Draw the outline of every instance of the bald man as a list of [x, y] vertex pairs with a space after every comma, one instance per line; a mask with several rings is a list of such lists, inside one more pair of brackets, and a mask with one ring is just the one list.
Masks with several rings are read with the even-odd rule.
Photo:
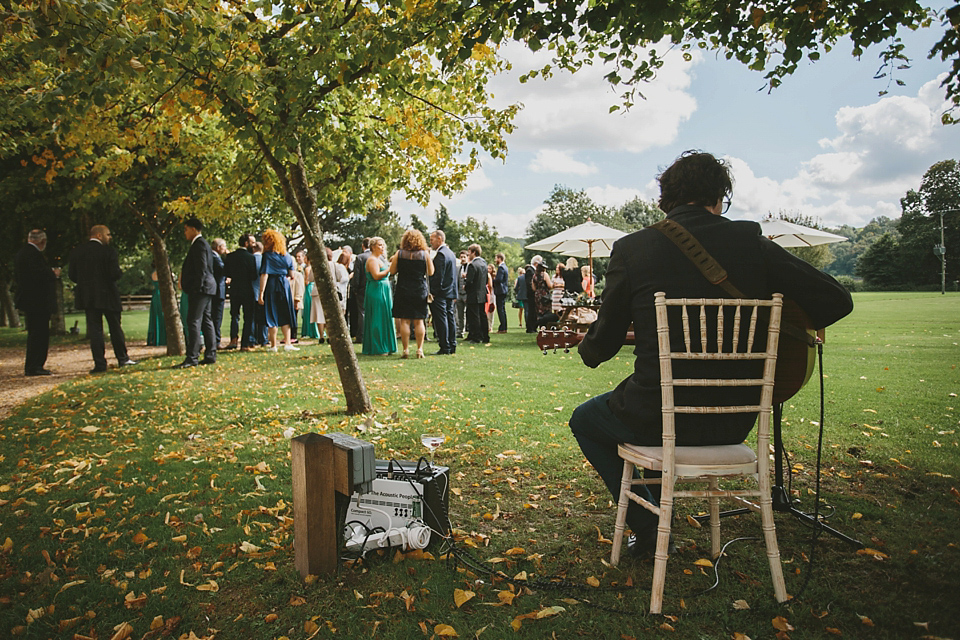
[[121, 324], [122, 305], [117, 283], [122, 274], [119, 266], [117, 253], [110, 245], [112, 234], [106, 225], [96, 225], [91, 228], [89, 240], [75, 249], [70, 257], [69, 276], [76, 284], [75, 299], [77, 308], [85, 311], [87, 332], [95, 367], [89, 373], [101, 373], [107, 370], [103, 329], [103, 321], [106, 317], [114, 354], [120, 367], [138, 364], [129, 357]]

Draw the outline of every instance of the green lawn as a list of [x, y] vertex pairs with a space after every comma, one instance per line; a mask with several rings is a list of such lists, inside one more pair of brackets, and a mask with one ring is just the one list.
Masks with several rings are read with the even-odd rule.
[[[628, 638], [651, 634], [673, 638], [771, 638], [785, 622], [789, 638], [911, 638], [960, 636], [960, 534], [960, 467], [957, 398], [960, 388], [960, 295], [861, 293], [853, 314], [828, 331], [824, 355], [826, 409], [821, 508], [829, 523], [875, 550], [867, 555], [825, 534], [811, 547], [811, 530], [786, 514], [776, 520], [791, 602], [775, 603], [761, 542], [758, 517], [725, 519], [722, 534], [731, 543], [715, 572], [694, 562], [709, 557], [708, 533], [686, 523], [703, 505], [680, 501], [675, 528], [681, 550], [668, 563], [664, 616], [646, 615], [653, 563], [624, 560], [616, 570], [607, 566], [616, 509], [570, 435], [566, 422], [577, 403], [614, 387], [632, 367], [630, 350], [594, 371], [584, 367], [575, 353], [540, 355], [529, 336], [514, 328], [488, 347], [462, 348], [456, 356], [402, 361], [395, 357], [360, 357], [376, 415], [346, 417], [335, 364], [327, 346], [307, 346], [296, 354], [224, 353], [215, 367], [172, 371], [173, 357], [67, 383], [21, 408], [0, 425], [0, 541], [8, 539], [0, 556], [0, 634], [31, 638], [82, 637], [135, 637], [300, 638], [439, 638], [449, 624], [461, 638]], [[424, 453], [419, 434], [440, 431], [448, 437], [435, 459], [451, 468], [450, 516], [460, 548], [478, 561], [470, 566], [442, 559], [438, 547], [426, 558], [390, 554], [343, 566], [338, 575], [303, 584], [293, 567], [290, 443], [282, 433], [291, 426], [296, 433], [340, 431], [374, 442], [379, 458], [415, 459]], [[784, 436], [791, 455], [791, 490], [812, 512], [819, 410], [818, 385], [811, 383], [786, 406]], [[145, 312], [123, 314], [131, 340], [145, 335]], [[23, 332], [0, 328], [0, 344], [21, 344]], [[475, 594], [458, 608], [459, 590]]]

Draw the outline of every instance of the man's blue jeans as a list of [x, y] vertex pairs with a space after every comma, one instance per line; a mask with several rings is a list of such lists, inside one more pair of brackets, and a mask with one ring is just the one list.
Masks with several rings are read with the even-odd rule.
[[[617, 452], [617, 445], [631, 442], [636, 437], [610, 410], [607, 403], [611, 391], [591, 398], [576, 408], [569, 421], [570, 427], [584, 455], [598, 473], [612, 496], [615, 503], [619, 500], [620, 486], [624, 464]], [[631, 501], [627, 513], [626, 523], [635, 534], [648, 534], [656, 529], [658, 518], [652, 512]], [[633, 491], [655, 504], [659, 503], [660, 485], [636, 485]], [[655, 477], [656, 473], [646, 471], [645, 478]], [[639, 474], [635, 469], [635, 477], [640, 478]]]

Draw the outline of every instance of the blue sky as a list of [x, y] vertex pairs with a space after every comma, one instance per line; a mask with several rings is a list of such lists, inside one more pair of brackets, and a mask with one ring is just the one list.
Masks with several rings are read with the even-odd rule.
[[501, 235], [521, 237], [556, 183], [585, 191], [598, 203], [617, 206], [636, 196], [656, 198], [656, 174], [684, 150], [698, 148], [729, 159], [735, 176], [734, 201], [728, 217], [758, 220], [768, 212], [787, 211], [816, 217], [829, 227], [844, 224], [862, 226], [878, 215], [900, 217], [899, 200], [909, 188], [917, 188], [924, 171], [936, 161], [960, 157], [960, 126], [944, 127], [938, 119], [946, 107], [937, 77], [947, 69], [947, 63], [925, 59], [940, 30], [934, 29], [903, 35], [913, 68], [899, 73], [905, 87], [873, 78], [880, 65], [877, 47], [855, 60], [846, 41], [816, 63], [805, 63], [774, 92], [766, 92], [762, 74], [706, 51], [685, 63], [679, 52], [671, 54], [655, 81], [641, 88], [646, 97], [625, 114], [607, 112], [619, 94], [603, 80], [603, 66], [519, 84], [517, 76], [547, 59], [515, 45], [501, 51], [515, 69], [492, 80], [497, 104], [523, 102], [515, 133], [508, 137], [509, 155], [505, 162], [488, 158], [471, 177], [465, 191], [451, 198], [435, 198], [427, 208], [397, 199], [392, 203], [406, 221], [412, 213], [431, 225], [437, 205], [444, 203], [454, 218], [477, 217], [497, 227]]

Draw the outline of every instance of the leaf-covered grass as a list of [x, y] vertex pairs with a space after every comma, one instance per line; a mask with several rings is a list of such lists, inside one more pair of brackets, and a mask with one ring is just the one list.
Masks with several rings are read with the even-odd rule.
[[[456, 356], [409, 360], [360, 356], [376, 412], [372, 419], [345, 416], [334, 360], [326, 346], [306, 346], [298, 354], [224, 353], [216, 366], [173, 372], [174, 357], [68, 383], [22, 407], [0, 425], [0, 541], [10, 538], [0, 555], [0, 636], [47, 637], [178, 637], [184, 634], [217, 638], [442, 637], [448, 624], [461, 638], [548, 637], [626, 638], [652, 634], [675, 638], [774, 637], [780, 625], [791, 638], [855, 637], [862, 638], [956, 637], [960, 630], [956, 593], [960, 582], [958, 418], [960, 318], [957, 297], [932, 294], [857, 294], [854, 314], [829, 330], [824, 354], [826, 410], [821, 509], [830, 523], [876, 552], [864, 554], [824, 533], [811, 548], [811, 530], [784, 513], [775, 517], [791, 602], [776, 605], [761, 542], [758, 518], [750, 515], [723, 520], [722, 539], [732, 542], [717, 567], [720, 583], [713, 590], [714, 570], [693, 563], [709, 557], [708, 533], [686, 522], [705, 505], [679, 501], [674, 529], [681, 549], [668, 563], [664, 616], [646, 615], [653, 564], [625, 559], [616, 570], [607, 566], [616, 510], [570, 434], [566, 422], [576, 404], [619, 383], [633, 365], [629, 349], [595, 371], [582, 366], [575, 353], [540, 355], [531, 337], [515, 329], [488, 347], [463, 348]], [[282, 432], [292, 427], [296, 433], [342, 431], [375, 442], [378, 458], [415, 459], [424, 454], [419, 434], [439, 431], [448, 437], [435, 459], [451, 468], [450, 516], [461, 548], [510, 579], [444, 560], [436, 547], [426, 559], [388, 553], [305, 585], [293, 567], [293, 519], [289, 443]], [[792, 493], [812, 512], [820, 405], [817, 385], [811, 382], [785, 409], [784, 438], [791, 453]], [[125, 326], [136, 327], [137, 314], [124, 314]], [[12, 330], [0, 330], [0, 340], [10, 344]]]

